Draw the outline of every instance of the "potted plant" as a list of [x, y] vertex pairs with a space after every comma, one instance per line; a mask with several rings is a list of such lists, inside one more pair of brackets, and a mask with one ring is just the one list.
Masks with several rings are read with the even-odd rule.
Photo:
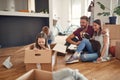
[[[119, 16], [120, 16], [120, 6], [115, 7], [112, 11], [111, 9], [106, 7], [105, 5], [100, 2], [97, 2], [97, 3], [103, 11], [103, 12], [98, 13], [97, 15], [99, 16], [103, 15], [104, 16], [111, 16], [109, 18], [109, 23], [112, 24], [116, 24], [116, 20], [117, 16], [116, 18], [115, 14]], [[105, 10], [109, 10], [110, 11], [105, 11]], [[109, 15], [111, 14], [112, 16]], [[110, 13], [110, 12], [111, 12], [112, 13]]]

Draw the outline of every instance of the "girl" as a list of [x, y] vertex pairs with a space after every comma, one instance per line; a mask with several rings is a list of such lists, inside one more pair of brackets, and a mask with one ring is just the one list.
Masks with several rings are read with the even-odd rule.
[[[87, 39], [83, 39], [80, 44], [79, 44], [77, 49], [75, 53], [66, 61], [66, 63], [70, 63], [79, 62], [79, 58], [83, 61], [95, 61], [95, 60], [99, 62], [102, 61], [106, 61], [108, 59], [108, 55], [109, 41], [109, 33], [108, 29], [104, 29], [104, 31], [101, 26], [101, 21], [98, 19], [97, 19], [93, 22], [93, 26], [94, 32], [93, 39], [100, 42], [101, 47], [100, 52], [100, 54], [94, 51], [92, 46], [89, 40]], [[87, 49], [87, 53], [80, 54], [82, 53], [82, 52], [85, 48]]]
[[47, 38], [46, 34], [42, 32], [40, 33], [36, 36], [36, 40], [34, 44], [30, 46], [30, 49], [37, 50], [39, 50], [44, 49], [44, 50], [48, 49]]

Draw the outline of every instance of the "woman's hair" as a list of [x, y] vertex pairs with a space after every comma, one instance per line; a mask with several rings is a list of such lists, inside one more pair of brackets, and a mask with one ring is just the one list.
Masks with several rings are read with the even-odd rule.
[[45, 47], [47, 47], [48, 49], [47, 37], [45, 33], [41, 32], [42, 33], [37, 34], [35, 43], [35, 47], [39, 49], [41, 49], [41, 48], [38, 43], [38, 38], [44, 38], [45, 40]]
[[97, 19], [92, 22], [95, 23], [99, 25], [100, 27], [99, 32], [94, 31], [96, 32], [94, 32], [94, 36], [98, 36], [96, 35], [100, 36], [102, 31], [101, 22], [101, 20], [99, 19]]

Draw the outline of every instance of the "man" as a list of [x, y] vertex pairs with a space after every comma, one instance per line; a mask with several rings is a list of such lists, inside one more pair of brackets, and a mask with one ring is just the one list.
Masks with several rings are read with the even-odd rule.
[[[89, 34], [90, 38], [93, 36], [94, 31], [92, 27], [92, 26], [89, 25], [89, 18], [86, 16], [82, 16], [80, 19], [80, 25], [82, 26], [75, 31], [69, 36], [68, 37], [66, 40], [68, 43], [76, 45], [79, 45], [81, 40], [82, 40], [82, 34], [85, 33]], [[77, 58], [73, 58], [73, 56], [79, 56], [79, 54], [75, 52], [71, 57], [70, 56], [68, 60], [66, 60], [66, 63], [70, 63], [79, 62], [78, 57]], [[76, 41], [75, 37], [76, 38], [77, 36], [78, 40]], [[69, 46], [69, 45], [68, 44], [68, 46]], [[86, 48], [85, 49], [86, 51]]]
[[[82, 16], [80, 19], [80, 26], [82, 27], [79, 28], [70, 35], [68, 36], [66, 40], [67, 44], [68, 47], [70, 44], [79, 45], [81, 40], [82, 40], [81, 35], [84, 31], [85, 32], [89, 34], [91, 38], [93, 35], [93, 31], [94, 33], [92, 26], [89, 25], [89, 18], [86, 16]], [[78, 38], [78, 40], [75, 39]]]

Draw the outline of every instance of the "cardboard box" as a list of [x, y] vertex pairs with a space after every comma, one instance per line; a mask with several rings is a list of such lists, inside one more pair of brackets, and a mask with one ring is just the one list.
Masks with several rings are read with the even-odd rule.
[[119, 37], [120, 33], [120, 25], [105, 25], [102, 27], [107, 28], [108, 28], [110, 32], [110, 39], [113, 40], [120, 40], [120, 35]]
[[52, 73], [51, 72], [40, 70], [35, 69], [31, 70], [18, 78], [15, 80], [52, 80]]
[[116, 42], [120, 42], [120, 40], [110, 40], [110, 46], [116, 46]]
[[120, 41], [118, 42], [116, 42], [116, 46], [115, 53], [115, 57], [118, 59], [120, 59]]
[[54, 67], [56, 63], [56, 56], [57, 54], [56, 53], [52, 53], [52, 50], [37, 50], [39, 51], [31, 50], [25, 50], [25, 57], [24, 61], [26, 68], [27, 72], [28, 71], [32, 69], [40, 69], [48, 71], [53, 71]]

